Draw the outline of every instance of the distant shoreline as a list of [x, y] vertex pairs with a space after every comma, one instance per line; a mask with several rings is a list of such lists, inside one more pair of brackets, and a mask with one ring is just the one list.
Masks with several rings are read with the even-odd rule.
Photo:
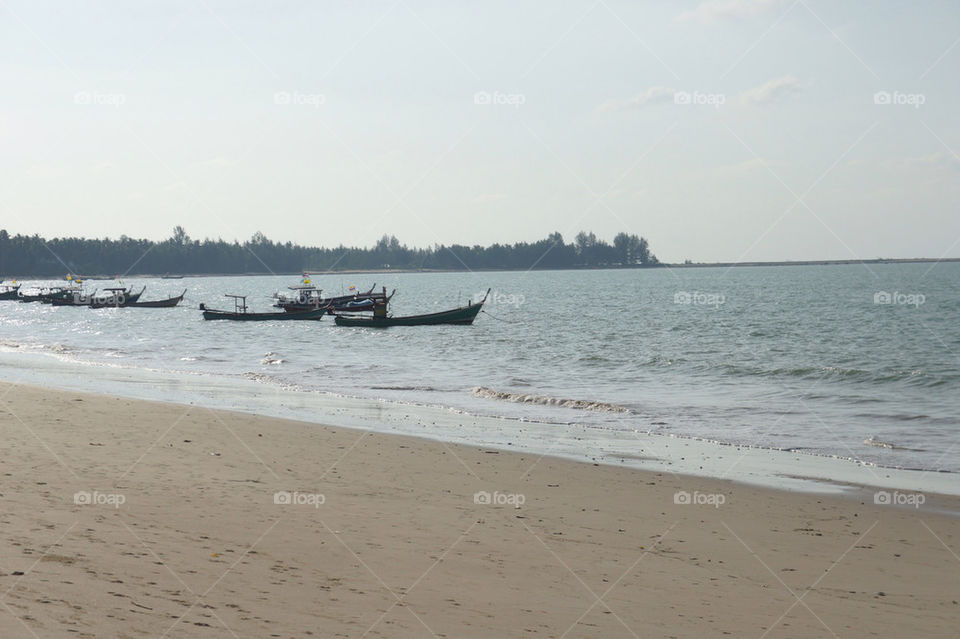
[[862, 264], [886, 264], [919, 263], [960, 262], [960, 257], [955, 258], [892, 258], [833, 260], [774, 261], [768, 262], [730, 262], [665, 264], [657, 265], [672, 268], [722, 267], [767, 266], [816, 266]]
[[[642, 270], [663, 269], [757, 267], [782, 266], [823, 266], [864, 264], [871, 265], [920, 263], [947, 263], [960, 262], [960, 257], [947, 258], [882, 258], [862, 260], [855, 259], [839, 260], [808, 260], [786, 261], [663, 263], [648, 265], [625, 266], [621, 265], [570, 267], [566, 268], [535, 268], [529, 270], [542, 271], [620, 270]], [[415, 273], [513, 272], [526, 270], [517, 268], [449, 269], [428, 269], [398, 268], [397, 269], [341, 270], [324, 271], [312, 270], [293, 272], [203, 273], [182, 274], [182, 277], [242, 277], [272, 275], [281, 276], [301, 276], [304, 272], [312, 276], [335, 275], [345, 275]], [[14, 278], [0, 275], [0, 281], [52, 280], [57, 278], [47, 276], [22, 276]], [[128, 274], [119, 279], [154, 278], [176, 280], [167, 274]], [[106, 275], [79, 275], [80, 279], [95, 280], [111, 280], [117, 279]]]

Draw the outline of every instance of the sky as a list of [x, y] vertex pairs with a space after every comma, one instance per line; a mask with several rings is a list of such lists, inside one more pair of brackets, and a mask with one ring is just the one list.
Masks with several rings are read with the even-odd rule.
[[386, 233], [411, 246], [534, 242], [557, 230], [569, 241], [582, 229], [609, 240], [620, 231], [642, 235], [663, 262], [960, 257], [960, 2], [948, 1], [847, 3], [830, 0], [731, 0], [632, 2], [475, 2], [396, 0], [363, 2], [204, 0], [60, 2], [2, 0], [0, 9], [0, 226], [15, 234], [166, 239], [179, 224], [194, 238], [248, 239], [259, 230], [272, 240], [322, 246], [369, 246]]

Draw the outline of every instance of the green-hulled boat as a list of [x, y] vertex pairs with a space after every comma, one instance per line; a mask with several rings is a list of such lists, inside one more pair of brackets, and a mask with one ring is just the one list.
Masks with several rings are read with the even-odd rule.
[[263, 321], [280, 320], [284, 321], [293, 320], [320, 320], [327, 312], [327, 308], [316, 309], [299, 312], [284, 312], [250, 313], [246, 304], [246, 296], [233, 295], [229, 294], [225, 296], [235, 300], [235, 311], [226, 311], [206, 308], [205, 304], [200, 303], [200, 309], [203, 313], [203, 320]]
[[396, 317], [384, 316], [378, 316], [375, 311], [374, 317], [359, 317], [339, 315], [335, 315], [335, 323], [339, 326], [383, 328], [393, 326], [417, 326], [450, 324], [457, 325], [467, 325], [472, 324], [485, 302], [490, 291], [489, 289], [482, 300], [476, 303], [470, 303], [466, 306], [455, 309], [428, 314]]
[[13, 301], [17, 300], [20, 287], [20, 284], [12, 283], [14, 284], [0, 284], [0, 300], [9, 300]]

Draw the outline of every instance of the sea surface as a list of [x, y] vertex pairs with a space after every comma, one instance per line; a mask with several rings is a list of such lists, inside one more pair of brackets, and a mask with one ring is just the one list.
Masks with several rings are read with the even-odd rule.
[[[232, 309], [224, 293], [246, 294], [252, 311], [270, 311], [273, 294], [299, 282], [296, 276], [202, 277], [178, 280], [130, 279], [123, 284], [147, 287], [142, 300], [166, 298], [187, 289], [186, 300], [175, 309], [94, 309], [0, 302], [0, 378], [170, 401], [203, 401], [189, 389], [209, 387], [217, 405], [320, 422], [295, 396], [335, 400], [346, 417], [353, 399], [357, 406], [434, 407], [450, 414], [499, 418], [504, 438], [519, 444], [532, 423], [541, 433], [575, 424], [582, 446], [622, 434], [652, 434], [824, 457], [859, 466], [960, 473], [960, 263], [456, 273], [393, 273], [315, 276], [312, 283], [331, 295], [375, 285], [397, 291], [390, 308], [398, 315], [437, 311], [463, 304], [493, 290], [475, 325], [376, 329], [335, 327], [333, 321], [244, 323], [203, 321], [197, 304]], [[150, 375], [179, 381], [179, 386], [149, 383]], [[525, 448], [550, 453], [550, 445], [527, 442]], [[251, 404], [250, 387], [262, 388], [258, 405]], [[116, 283], [90, 281], [89, 289]], [[445, 439], [435, 427], [429, 436]]]

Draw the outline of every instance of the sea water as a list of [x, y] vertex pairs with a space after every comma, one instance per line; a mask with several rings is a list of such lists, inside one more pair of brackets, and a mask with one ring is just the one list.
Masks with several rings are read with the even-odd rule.
[[665, 468], [739, 479], [748, 474], [764, 481], [797, 476], [879, 485], [935, 486], [939, 492], [960, 492], [960, 409], [960, 263], [858, 265], [683, 268], [513, 272], [333, 274], [313, 277], [327, 296], [382, 286], [397, 290], [390, 309], [397, 316], [455, 308], [492, 290], [474, 325], [376, 329], [336, 327], [329, 317], [317, 322], [203, 322], [198, 304], [233, 310], [224, 293], [246, 294], [252, 311], [271, 311], [272, 295], [298, 283], [298, 277], [270, 276], [130, 280], [125, 285], [147, 286], [144, 301], [188, 292], [181, 306], [171, 309], [96, 309], [0, 302], [0, 375], [3, 379], [151, 399], [183, 401], [266, 414], [612, 463]]

